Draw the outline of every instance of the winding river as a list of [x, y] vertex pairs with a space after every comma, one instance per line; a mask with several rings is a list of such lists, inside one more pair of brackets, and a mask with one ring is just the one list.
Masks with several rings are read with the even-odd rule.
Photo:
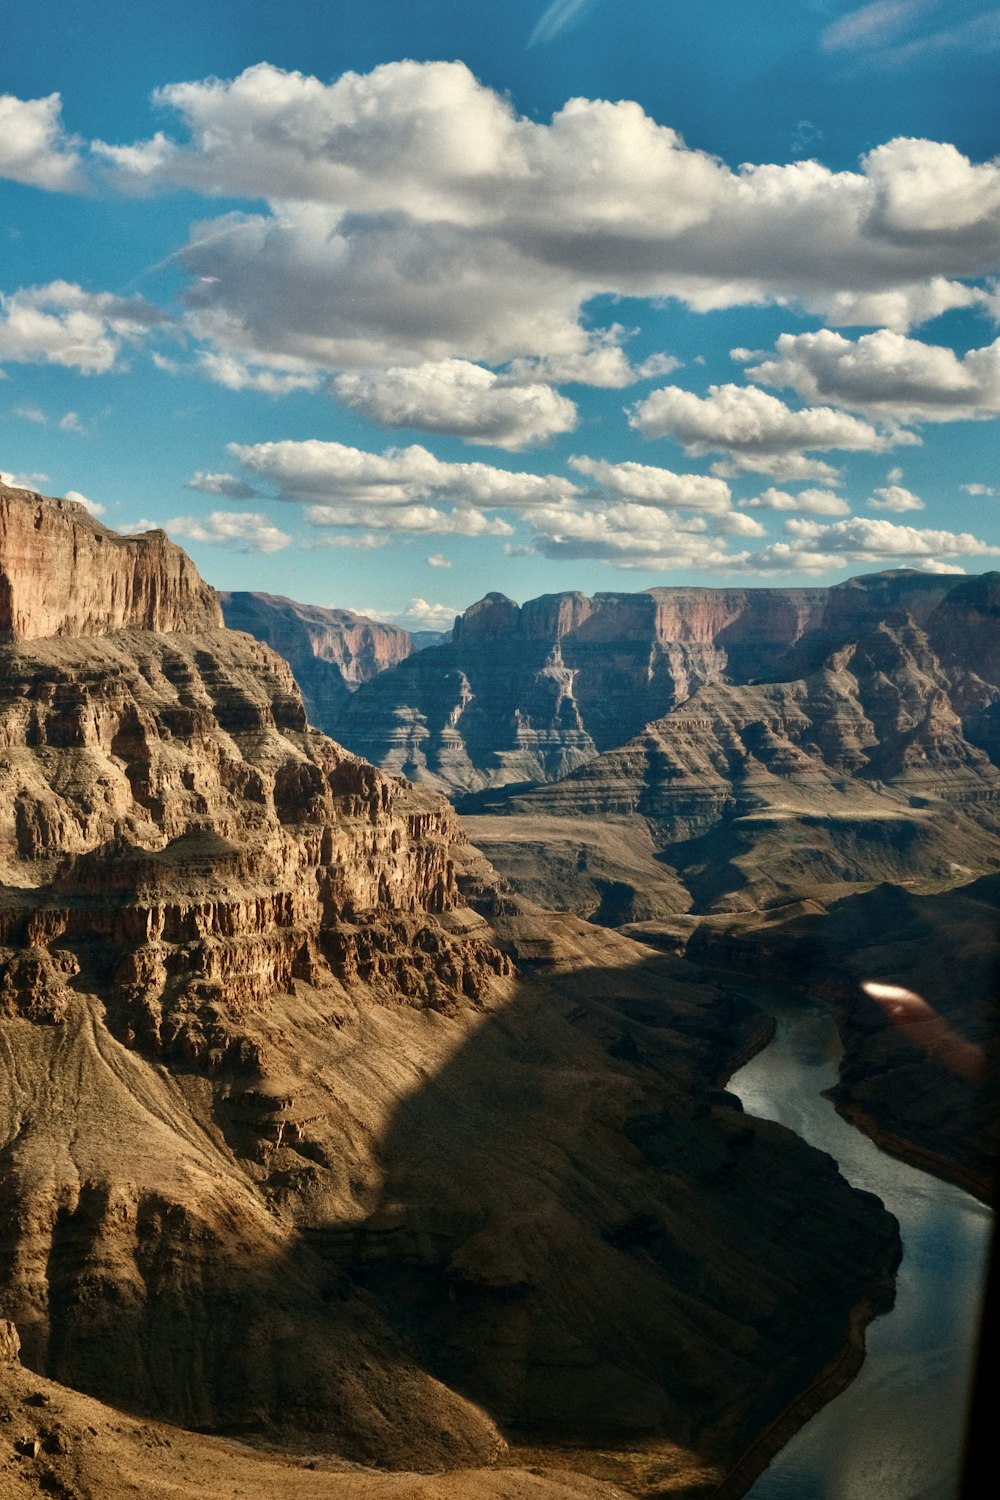
[[889, 1156], [839, 1116], [821, 1092], [835, 1083], [841, 1047], [829, 1010], [803, 997], [774, 999], [769, 993], [762, 1007], [776, 1017], [775, 1040], [731, 1078], [726, 1088], [738, 1095], [748, 1113], [777, 1120], [837, 1159], [843, 1174], [853, 1185], [876, 1193], [900, 1222], [903, 1245], [895, 1307], [868, 1327], [866, 1361], [855, 1380], [793, 1438], [749, 1491], [749, 1500], [953, 1500], [958, 1492], [966, 1404], [977, 1335], [980, 1298], [992, 1219], [991, 1212], [961, 1190]]

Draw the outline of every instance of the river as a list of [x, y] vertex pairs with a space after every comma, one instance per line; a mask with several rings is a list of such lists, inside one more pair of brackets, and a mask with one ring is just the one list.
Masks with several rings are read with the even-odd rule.
[[848, 1388], [812, 1418], [778, 1455], [748, 1493], [748, 1500], [953, 1500], [958, 1492], [966, 1407], [992, 1219], [991, 1212], [963, 1191], [889, 1156], [839, 1116], [821, 1092], [835, 1082], [842, 1047], [828, 1009], [803, 997], [760, 998], [753, 997], [778, 1023], [773, 1042], [730, 1078], [727, 1088], [739, 1097], [748, 1113], [779, 1121], [836, 1159], [844, 1176], [855, 1186], [875, 1192], [900, 1222], [903, 1250], [894, 1309], [868, 1326], [866, 1363]]

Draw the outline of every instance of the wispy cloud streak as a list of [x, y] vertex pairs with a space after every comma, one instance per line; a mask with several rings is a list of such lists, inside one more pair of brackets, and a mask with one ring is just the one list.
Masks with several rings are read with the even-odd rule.
[[527, 47], [551, 42], [565, 31], [582, 20], [585, 13], [592, 8], [596, 0], [552, 0], [537, 22], [528, 39]]

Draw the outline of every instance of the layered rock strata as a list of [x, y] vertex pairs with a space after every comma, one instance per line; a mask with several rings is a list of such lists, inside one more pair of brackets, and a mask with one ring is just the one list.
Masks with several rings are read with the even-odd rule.
[[605, 750], [624, 743], [702, 687], [716, 682], [781, 681], [814, 669], [832, 649], [856, 638], [858, 631], [903, 608], [920, 624], [954, 585], [952, 579], [902, 572], [855, 580], [831, 589], [734, 589], [655, 588], [641, 594], [549, 594], [520, 606], [499, 594], [490, 594], [457, 620], [451, 642], [411, 658], [362, 687], [349, 703], [336, 733], [351, 748], [382, 767], [434, 785], [453, 796], [495, 787], [556, 780]]
[[[877, 1201], [850, 1189], [827, 1160], [778, 1127], [750, 1120], [716, 1085], [757, 1037], [752, 1017], [682, 962], [573, 920], [525, 910], [466, 845], [456, 818], [443, 800], [386, 776], [310, 729], [288, 667], [266, 648], [230, 631], [194, 629], [20, 639], [0, 649], [0, 1316], [14, 1321], [28, 1368], [145, 1416], [405, 1469], [482, 1466], [502, 1455], [505, 1434], [582, 1451], [651, 1452], [648, 1472], [708, 1472], [718, 1477], [831, 1369], [846, 1379], [865, 1319], [891, 1295], [896, 1229]], [[46, 568], [44, 514], [33, 572]]]
[[[1000, 693], [994, 582], [962, 586], [926, 616], [923, 628], [905, 613], [863, 629], [805, 678], [754, 685], [708, 684], [631, 740], [553, 784], [495, 802], [496, 817], [474, 819], [473, 828], [500, 867], [514, 869], [526, 820], [563, 818], [571, 828], [582, 828], [581, 861], [613, 878], [585, 831], [586, 823], [635, 828], [633, 848], [651, 840], [647, 882], [669, 903], [666, 872], [676, 877], [677, 910], [752, 909], [805, 896], [829, 900], [859, 885], [888, 880], [954, 884], [1000, 864], [1000, 768], [992, 757]], [[618, 921], [641, 916], [625, 902]], [[595, 896], [579, 893], [593, 915]]]
[[225, 622], [230, 629], [247, 632], [269, 646], [290, 663], [301, 691], [310, 721], [328, 733], [337, 734], [349, 696], [363, 683], [395, 666], [419, 648], [407, 631], [345, 610], [306, 605], [279, 596], [252, 592], [221, 592], [219, 598]]

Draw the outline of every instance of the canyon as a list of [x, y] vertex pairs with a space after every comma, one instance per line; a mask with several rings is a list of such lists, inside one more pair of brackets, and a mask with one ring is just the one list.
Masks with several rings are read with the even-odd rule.
[[[717, 967], [802, 981], [828, 994], [847, 1050], [837, 1102], [887, 1144], [989, 1199], [998, 1130], [998, 1103], [902, 1033], [858, 986], [867, 977], [925, 993], [968, 1041], [994, 1047], [998, 972], [995, 880], [1000, 858], [1000, 573], [967, 578], [896, 569], [821, 589], [651, 589], [642, 594], [550, 595], [519, 605], [490, 594], [459, 617], [451, 641], [406, 660], [360, 687], [331, 729], [375, 761], [448, 793], [473, 841], [522, 896]], [[967, 979], [955, 987], [948, 972], [960, 969]]]
[[[4, 637], [0, 652], [0, 1407], [11, 1441], [0, 1449], [0, 1492], [115, 1498], [135, 1484], [271, 1493], [279, 1479], [290, 1495], [536, 1497], [739, 1493], [782, 1441], [858, 1368], [866, 1321], [890, 1304], [899, 1235], [877, 1199], [849, 1188], [830, 1160], [779, 1126], [749, 1117], [721, 1084], [768, 1035], [759, 1013], [688, 956], [532, 902], [486, 860], [439, 791], [368, 764], [311, 725], [289, 666], [266, 645], [223, 627], [216, 597], [162, 533], [116, 538], [76, 504], [0, 489]], [[403, 658], [352, 693], [349, 702], [443, 650]], [[828, 644], [830, 610], [804, 593], [800, 608]], [[621, 704], [589, 729], [594, 751]]]

